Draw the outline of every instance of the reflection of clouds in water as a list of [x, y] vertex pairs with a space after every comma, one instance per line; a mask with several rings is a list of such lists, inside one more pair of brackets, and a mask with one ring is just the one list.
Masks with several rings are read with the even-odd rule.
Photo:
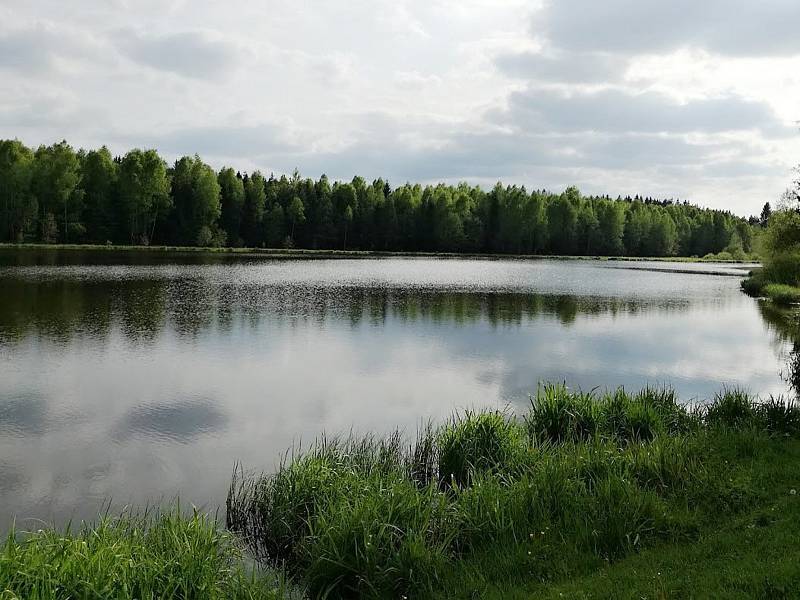
[[23, 470], [15, 466], [6, 463], [0, 462], [0, 489], [4, 493], [13, 492], [21, 488], [28, 481]]
[[123, 441], [133, 437], [142, 436], [162, 441], [181, 443], [189, 443], [199, 436], [218, 433], [224, 429], [228, 421], [227, 416], [207, 400], [194, 399], [180, 401], [169, 404], [133, 407], [117, 426], [114, 437]]
[[16, 437], [43, 435], [47, 429], [47, 407], [44, 398], [36, 394], [30, 393], [17, 393], [9, 397], [0, 396], [0, 435], [4, 435]]
[[[11, 343], [1, 341], [0, 380], [0, 524], [11, 516], [92, 517], [105, 499], [142, 504], [176, 494], [198, 504], [223, 501], [234, 461], [269, 470], [292, 443], [350, 430], [384, 432], [399, 427], [411, 432], [426, 418], [444, 419], [456, 408], [523, 406], [539, 380], [567, 380], [571, 386], [630, 386], [672, 378], [685, 399], [734, 375], [761, 392], [778, 376], [771, 338], [752, 300], [741, 295], [736, 278], [642, 272], [584, 263], [484, 261], [346, 261], [297, 264], [293, 262], [221, 266], [83, 267], [79, 274], [52, 268], [39, 278], [0, 276], [0, 327]], [[41, 397], [20, 403], [19, 390], [28, 390], [33, 380]], [[18, 489], [4, 490], [3, 476]]]

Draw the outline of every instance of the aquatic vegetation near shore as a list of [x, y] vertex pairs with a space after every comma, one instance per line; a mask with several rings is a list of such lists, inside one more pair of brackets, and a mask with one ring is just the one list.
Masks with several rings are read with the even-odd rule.
[[113, 599], [118, 600], [175, 598], [220, 599], [261, 599], [284, 598], [284, 592], [277, 583], [246, 569], [240, 544], [210, 517], [195, 512], [185, 515], [176, 507], [168, 512], [136, 515], [126, 514], [116, 518], [105, 517], [96, 524], [84, 524], [75, 529], [68, 527], [63, 531], [44, 529], [31, 533], [10, 532], [0, 547], [0, 598], [7, 600]]
[[307, 451], [290, 456], [273, 475], [253, 475], [237, 470], [229, 492], [227, 522], [230, 529], [240, 534], [259, 561], [282, 568], [303, 583], [313, 597], [394, 597], [431, 592], [458, 562], [493, 548], [527, 546], [533, 578], [549, 578], [568, 554], [612, 561], [660, 540], [675, 541], [693, 539], [702, 523], [750, 507], [757, 495], [727, 462], [732, 445], [734, 457], [754, 454], [770, 439], [800, 434], [800, 406], [778, 399], [760, 402], [741, 390], [725, 390], [707, 405], [682, 406], [671, 389], [648, 388], [634, 395], [621, 390], [601, 394], [573, 392], [559, 385], [540, 388], [523, 417], [495, 412], [467, 412], [440, 426], [423, 428], [414, 444], [404, 444], [400, 433], [381, 439], [371, 437], [322, 440]]

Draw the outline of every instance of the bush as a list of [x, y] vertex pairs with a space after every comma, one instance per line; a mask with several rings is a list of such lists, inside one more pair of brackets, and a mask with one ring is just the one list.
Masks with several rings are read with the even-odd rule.
[[764, 275], [762, 270], [755, 270], [750, 272], [749, 277], [745, 278], [740, 284], [743, 291], [748, 295], [752, 297], [758, 297], [762, 295], [762, 290], [766, 283], [764, 279]]

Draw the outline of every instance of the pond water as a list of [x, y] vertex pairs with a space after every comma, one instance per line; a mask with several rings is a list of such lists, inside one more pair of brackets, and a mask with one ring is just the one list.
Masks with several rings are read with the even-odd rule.
[[308, 442], [322, 432], [413, 430], [426, 419], [442, 419], [461, 407], [492, 407], [524, 410], [540, 381], [561, 381], [583, 389], [669, 383], [687, 400], [710, 397], [724, 385], [741, 385], [763, 395], [786, 392], [780, 373], [791, 344], [768, 307], [738, 291], [746, 266], [652, 262], [421, 259], [271, 260], [256, 257], [12, 252], [0, 251], [0, 531], [16, 518], [18, 527], [38, 526], [28, 518], [58, 521], [93, 517], [109, 498], [115, 505], [157, 503], [175, 498], [213, 510], [224, 498], [235, 461], [256, 469], [271, 469], [286, 449], [301, 440]]

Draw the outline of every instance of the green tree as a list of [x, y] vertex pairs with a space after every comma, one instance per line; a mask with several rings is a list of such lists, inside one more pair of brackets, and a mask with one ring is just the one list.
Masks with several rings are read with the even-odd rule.
[[176, 162], [172, 176], [171, 187], [176, 225], [175, 241], [182, 245], [196, 244], [201, 246], [218, 245], [222, 240], [217, 224], [221, 211], [220, 198], [221, 189], [215, 171], [197, 156], [191, 157], [186, 156]]
[[243, 242], [240, 234], [245, 198], [244, 184], [242, 178], [231, 168], [224, 168], [219, 172], [218, 179], [220, 190], [221, 216], [220, 215], [221, 225], [226, 234], [229, 246], [241, 246]]
[[625, 214], [624, 207], [621, 202], [601, 200], [598, 204], [597, 210], [598, 228], [598, 238], [597, 251], [602, 254], [610, 256], [616, 256], [620, 255], [625, 251], [623, 240], [625, 224]]
[[276, 202], [266, 217], [266, 242], [269, 247], [274, 248], [280, 247], [283, 243], [286, 237], [285, 214], [282, 206]]
[[[305, 212], [303, 204], [299, 197], [295, 196], [292, 199], [287, 208], [286, 214], [291, 226], [291, 230], [290, 237], [293, 243], [294, 240], [296, 224], [305, 222]], [[351, 217], [352, 219], [352, 212]]]
[[574, 188], [570, 188], [568, 191], [551, 199], [547, 208], [547, 218], [552, 251], [558, 254], [573, 254], [576, 248], [577, 216], [577, 210], [575, 206], [575, 195]]
[[84, 192], [83, 215], [82, 219], [86, 227], [86, 236], [90, 241], [102, 243], [117, 238], [119, 226], [118, 219], [120, 208], [116, 202], [118, 171], [118, 166], [108, 149], [104, 146], [98, 150], [94, 150], [81, 154], [81, 186]]
[[17, 140], [0, 140], [0, 206], [2, 210], [0, 226], [0, 240], [7, 240], [13, 242], [19, 242], [24, 240], [25, 236], [35, 228], [38, 207], [36, 199], [31, 189], [34, 156], [32, 151]]
[[[347, 230], [354, 217], [354, 209], [357, 204], [357, 197], [356, 186], [350, 183], [334, 185], [331, 198], [337, 227], [337, 238], [343, 240], [343, 246], [346, 245]], [[289, 210], [289, 218], [292, 219], [292, 214]]]
[[119, 195], [123, 208], [131, 243], [147, 245], [154, 240], [156, 225], [167, 217], [172, 206], [170, 194], [170, 184], [165, 163], [155, 150], [144, 150], [135, 149], [128, 152], [122, 159], [119, 166]]
[[249, 177], [245, 177], [243, 182], [244, 192], [244, 202], [241, 228], [242, 236], [245, 244], [250, 247], [260, 246], [262, 241], [262, 228], [266, 199], [265, 179], [259, 171], [255, 171]]
[[[41, 234], [43, 242], [68, 241], [79, 241], [85, 231], [81, 218], [83, 190], [78, 187], [81, 180], [80, 162], [76, 153], [66, 141], [49, 146], [41, 146], [34, 155], [32, 178], [32, 188], [38, 202], [40, 217], [40, 221], [43, 225]], [[58, 231], [56, 237], [52, 225], [57, 223]]]

